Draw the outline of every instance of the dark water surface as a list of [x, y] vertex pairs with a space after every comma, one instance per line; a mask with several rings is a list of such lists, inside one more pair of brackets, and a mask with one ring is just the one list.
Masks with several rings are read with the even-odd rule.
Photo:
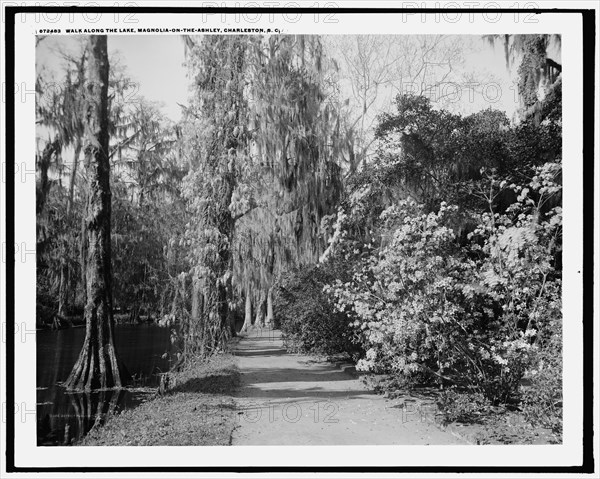
[[58, 384], [66, 380], [78, 356], [84, 341], [85, 327], [71, 328], [57, 331], [41, 330], [36, 332], [37, 352], [36, 362], [37, 398], [37, 427], [38, 445], [68, 445], [84, 436], [91, 428], [97, 420], [102, 421], [108, 413], [120, 411], [138, 404], [151, 393], [143, 388], [157, 387], [159, 380], [159, 373], [167, 371], [169, 367], [168, 359], [160, 357], [170, 350], [169, 329], [153, 325], [117, 325], [115, 332], [115, 345], [118, 355], [123, 361], [133, 379], [128, 389], [102, 391], [91, 393], [77, 393], [67, 392]]

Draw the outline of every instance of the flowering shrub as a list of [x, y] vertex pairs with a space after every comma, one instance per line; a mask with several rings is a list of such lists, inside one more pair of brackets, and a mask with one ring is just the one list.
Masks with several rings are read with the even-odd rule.
[[[526, 186], [508, 185], [489, 176], [490, 212], [479, 215], [479, 223], [464, 246], [458, 242], [452, 225], [457, 223], [458, 207], [442, 203], [438, 211], [427, 213], [423, 207], [411, 200], [399, 201], [381, 214], [381, 241], [372, 254], [364, 256], [364, 248], [355, 248], [355, 267], [350, 281], [335, 280], [325, 288], [338, 310], [350, 316], [367, 354], [356, 364], [358, 369], [375, 372], [391, 372], [406, 377], [426, 373], [431, 379], [441, 383], [469, 387], [495, 403], [506, 401], [515, 393], [524, 374], [540, 358], [541, 338], [549, 331], [551, 320], [560, 316], [560, 276], [556, 271], [556, 253], [560, 250], [561, 226], [561, 209], [552, 205], [560, 191], [558, 180], [561, 165], [552, 163], [539, 167], [534, 178]], [[493, 199], [501, 189], [511, 189], [518, 195], [517, 201], [501, 214], [494, 212]], [[345, 236], [342, 232], [336, 236], [339, 244]]]

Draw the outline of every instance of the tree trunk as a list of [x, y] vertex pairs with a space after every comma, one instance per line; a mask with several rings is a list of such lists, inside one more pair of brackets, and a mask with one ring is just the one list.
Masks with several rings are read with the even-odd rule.
[[217, 285], [218, 299], [218, 307], [220, 322], [220, 333], [218, 337], [217, 344], [213, 344], [215, 348], [221, 345], [221, 343], [225, 342], [232, 336], [231, 331], [231, 312], [228, 306], [228, 300], [229, 298], [227, 285], [222, 284]]
[[245, 318], [244, 323], [241, 330], [242, 332], [246, 332], [252, 323], [252, 306], [251, 295], [249, 289], [249, 287], [246, 292], [245, 305]]
[[[229, 334], [232, 338], [237, 336], [237, 334], [235, 322], [236, 318], [234, 312], [232, 308], [228, 306], [227, 311], [227, 322], [229, 330]], [[226, 286], [228, 303], [229, 305], [229, 298], [234, 298], [234, 290], [231, 275], [227, 281]], [[230, 270], [234, 267], [230, 264]]]
[[198, 278], [193, 278], [192, 281], [191, 315], [189, 332], [191, 341], [186, 341], [193, 345], [200, 344], [204, 338], [203, 321], [204, 293], [203, 289], [204, 281]]
[[85, 130], [84, 152], [89, 169], [89, 178], [86, 220], [87, 253], [86, 270], [86, 282], [87, 294], [85, 310], [86, 334], [82, 350], [76, 363], [65, 385], [67, 389], [80, 390], [105, 389], [122, 386], [122, 371], [117, 362], [113, 338], [114, 322], [111, 309], [112, 303], [111, 239], [110, 235], [111, 203], [110, 178], [108, 150], [109, 145], [107, 96], [109, 67], [107, 51], [107, 36], [91, 35], [88, 44], [89, 53], [87, 87], [87, 122]]
[[268, 291], [267, 295], [266, 312], [266, 326], [269, 327], [273, 327], [274, 320], [273, 303], [273, 288], [271, 287]]
[[266, 303], [266, 294], [262, 290], [256, 309], [256, 314], [255, 325], [260, 328], [264, 327], [265, 323]]
[[69, 217], [72, 209], [74, 192], [74, 188], [75, 184], [79, 158], [81, 150], [81, 139], [77, 138], [74, 150], [73, 168], [71, 174], [70, 182], [69, 187], [69, 194], [67, 206], [67, 217]]
[[65, 258], [61, 259], [60, 274], [58, 312], [58, 316], [61, 318], [65, 318], [66, 314], [68, 298], [68, 293], [69, 283], [68, 279], [69, 275], [68, 266]]
[[191, 315], [192, 321], [196, 322], [200, 320], [201, 313], [203, 300], [201, 284], [200, 280], [197, 278], [193, 278], [192, 282]]
[[80, 252], [80, 268], [81, 278], [82, 304], [86, 305], [87, 301], [87, 287], [86, 274], [87, 242], [86, 223], [85, 214], [81, 222], [81, 229]]

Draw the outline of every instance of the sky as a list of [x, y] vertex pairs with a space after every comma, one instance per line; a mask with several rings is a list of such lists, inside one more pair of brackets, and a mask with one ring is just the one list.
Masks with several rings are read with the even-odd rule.
[[504, 49], [501, 45], [491, 46], [484, 40], [476, 36], [473, 42], [476, 47], [465, 57], [465, 67], [470, 68], [488, 76], [491, 80], [489, 85], [480, 87], [487, 93], [474, 96], [472, 103], [467, 91], [463, 96], [465, 107], [465, 113], [473, 113], [489, 107], [505, 111], [509, 119], [515, 114], [519, 105], [515, 91], [516, 85], [514, 84], [515, 72], [507, 70]]
[[[163, 111], [172, 121], [179, 121], [181, 114], [181, 108], [178, 103], [187, 105], [188, 91], [183, 42], [179, 35], [109, 35], [108, 40], [109, 54], [117, 53], [136, 86], [130, 99], [134, 100], [138, 94], [146, 98], [163, 104]], [[481, 93], [470, 95], [468, 91], [464, 91], [455, 106], [455, 111], [465, 114], [473, 113], [488, 107], [504, 110], [510, 119], [518, 106], [515, 97], [511, 77], [506, 68], [503, 50], [500, 46], [493, 48], [483, 42], [478, 36], [465, 37], [465, 41], [470, 40], [473, 46], [465, 60], [465, 68], [475, 70], [492, 78], [492, 83], [487, 89], [485, 98]], [[55, 53], [58, 47], [73, 51], [77, 49], [77, 41], [76, 37], [46, 37], [40, 44], [37, 51], [37, 69], [43, 66], [54, 72], [60, 71], [61, 58]]]
[[[178, 35], [147, 36], [143, 35], [109, 35], [108, 40], [109, 58], [114, 54], [118, 55], [122, 64], [125, 65], [129, 76], [135, 84], [131, 94], [131, 100], [135, 100], [136, 96], [140, 95], [149, 100], [163, 103], [162, 110], [172, 121], [179, 121], [181, 114], [181, 108], [176, 103], [186, 105], [188, 96], [188, 85], [184, 63], [184, 43]], [[73, 52], [78, 50], [78, 44], [75, 37], [60, 36], [46, 37], [39, 45], [36, 54], [36, 66], [38, 71], [44, 67], [51, 72], [59, 72], [62, 61], [57, 52], [58, 47]]]
[[148, 99], [164, 103], [163, 111], [171, 120], [176, 121], [180, 120], [181, 108], [177, 104], [187, 105], [188, 85], [184, 63], [184, 43], [180, 37], [171, 35], [155, 36], [116, 36], [109, 36], [108, 45], [109, 51], [119, 51], [130, 75], [134, 81], [139, 82], [139, 93]]

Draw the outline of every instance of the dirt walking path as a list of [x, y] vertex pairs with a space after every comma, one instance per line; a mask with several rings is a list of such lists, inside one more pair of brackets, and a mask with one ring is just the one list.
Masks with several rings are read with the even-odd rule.
[[234, 349], [241, 375], [241, 385], [235, 399], [238, 407], [238, 424], [232, 436], [232, 445], [353, 445], [436, 444], [441, 445], [466, 443], [447, 432], [442, 431], [432, 423], [432, 409], [408, 399], [390, 401], [367, 390], [356, 377], [330, 363], [316, 361], [305, 355], [288, 354], [284, 350], [280, 332], [265, 329], [261, 332], [253, 332], [239, 342]]

